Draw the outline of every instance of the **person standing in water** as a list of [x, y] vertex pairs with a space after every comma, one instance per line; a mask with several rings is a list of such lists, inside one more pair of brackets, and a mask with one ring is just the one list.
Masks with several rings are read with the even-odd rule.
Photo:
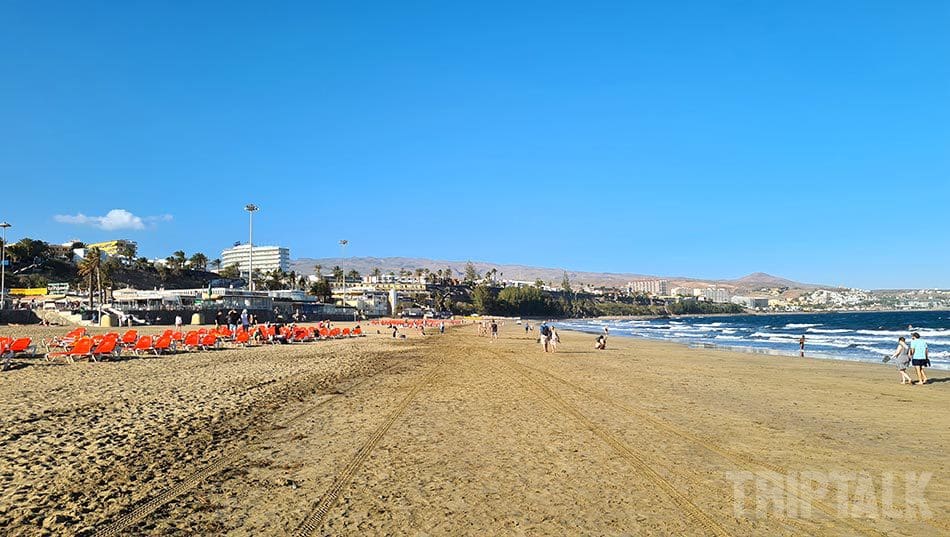
[[924, 367], [930, 366], [929, 353], [929, 349], [927, 344], [920, 336], [919, 332], [913, 332], [910, 347], [910, 352], [911, 364], [915, 367], [919, 381], [917, 385], [925, 385], [929, 380], [924, 372]]
[[911, 360], [909, 352], [910, 349], [906, 342], [905, 337], [901, 336], [898, 342], [898, 346], [894, 354], [885, 358], [885, 362], [891, 359], [896, 359], [896, 366], [901, 377], [901, 384], [912, 384], [912, 379], [907, 375], [906, 370]]
[[806, 336], [802, 335], [799, 340], [800, 352], [800, 356], [804, 358], [805, 341], [805, 337]]

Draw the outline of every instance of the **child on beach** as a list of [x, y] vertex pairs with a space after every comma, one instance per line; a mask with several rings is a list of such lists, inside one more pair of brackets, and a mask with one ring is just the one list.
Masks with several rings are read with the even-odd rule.
[[886, 362], [892, 359], [896, 359], [896, 365], [901, 377], [901, 384], [912, 384], [912, 379], [907, 375], [906, 370], [911, 360], [909, 352], [909, 347], [904, 336], [899, 337], [898, 346], [894, 354], [885, 358], [884, 361]]
[[929, 349], [927, 344], [920, 336], [918, 332], [912, 333], [912, 339], [910, 347], [910, 352], [911, 364], [915, 367], [919, 381], [917, 385], [923, 385], [927, 383], [928, 379], [923, 369], [930, 365], [929, 354]]
[[551, 336], [550, 337], [550, 344], [551, 352], [557, 352], [557, 346], [559, 342], [559, 335], [553, 325], [550, 329]]

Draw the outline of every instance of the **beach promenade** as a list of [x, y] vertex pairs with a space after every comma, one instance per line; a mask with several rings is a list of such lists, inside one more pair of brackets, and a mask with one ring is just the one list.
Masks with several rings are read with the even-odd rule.
[[387, 330], [358, 339], [196, 353], [110, 363], [30, 366], [0, 375], [0, 526], [9, 535], [861, 535], [950, 535], [950, 415], [950, 377], [933, 370], [929, 386], [902, 386], [893, 367], [693, 349], [673, 344], [611, 337], [606, 351], [594, 351], [591, 335], [562, 331], [559, 352], [545, 355], [523, 329], [508, 321], [496, 343], [467, 326], [424, 337], [411, 330], [407, 340], [390, 338]]

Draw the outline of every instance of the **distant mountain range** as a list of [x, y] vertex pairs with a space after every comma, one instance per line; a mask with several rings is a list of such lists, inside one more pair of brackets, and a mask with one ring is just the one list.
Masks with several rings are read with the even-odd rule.
[[[679, 286], [692, 287], [718, 286], [735, 291], [752, 290], [765, 287], [787, 287], [791, 289], [813, 289], [826, 286], [798, 282], [760, 272], [753, 273], [738, 279], [728, 280], [714, 280], [683, 277], [660, 276], [630, 273], [603, 273], [576, 271], [564, 269], [490, 263], [482, 261], [471, 261], [480, 275], [492, 269], [497, 269], [500, 278], [511, 280], [532, 281], [539, 279], [555, 285], [559, 284], [566, 272], [572, 283], [577, 283], [620, 287], [633, 280], [646, 279], [664, 279], [669, 281], [671, 287]], [[427, 268], [431, 271], [450, 269], [457, 278], [463, 277], [467, 261], [451, 261], [420, 258], [392, 257], [379, 258], [373, 257], [351, 257], [345, 258], [303, 258], [291, 261], [291, 269], [300, 274], [314, 274], [316, 265], [321, 265], [325, 273], [335, 266], [341, 266], [347, 271], [355, 269], [365, 276], [378, 267], [384, 273]]]

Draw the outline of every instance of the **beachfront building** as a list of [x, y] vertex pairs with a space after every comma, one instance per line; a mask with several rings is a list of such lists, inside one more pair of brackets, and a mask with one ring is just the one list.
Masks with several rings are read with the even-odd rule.
[[87, 244], [84, 246], [88, 249], [97, 248], [102, 252], [110, 256], [125, 255], [125, 253], [130, 251], [133, 252], [137, 250], [137, 242], [123, 239], [114, 240]]
[[769, 309], [769, 299], [760, 297], [735, 296], [731, 298], [731, 303], [740, 305], [741, 306], [752, 309]]
[[692, 297], [693, 295], [694, 289], [687, 287], [673, 287], [670, 291], [671, 296], [681, 296]]
[[279, 269], [288, 273], [290, 269], [290, 257], [289, 248], [277, 246], [253, 246], [253, 255], [251, 259], [251, 250], [248, 244], [242, 244], [222, 251], [221, 255], [222, 267], [236, 265], [242, 277], [247, 276], [250, 269], [250, 264], [253, 263], [253, 270], [262, 272], [269, 272]]
[[657, 296], [668, 296], [669, 292], [668, 280], [652, 279], [650, 280], [640, 280], [629, 282], [627, 286], [627, 293], [645, 293]]
[[702, 298], [709, 302], [720, 303], [730, 303], [730, 294], [726, 289], [718, 288], [706, 288], [702, 290]]
[[388, 315], [392, 313], [389, 297], [390, 293], [385, 292], [367, 291], [357, 294], [351, 294], [344, 298], [343, 304], [355, 308], [366, 317], [380, 317]]

